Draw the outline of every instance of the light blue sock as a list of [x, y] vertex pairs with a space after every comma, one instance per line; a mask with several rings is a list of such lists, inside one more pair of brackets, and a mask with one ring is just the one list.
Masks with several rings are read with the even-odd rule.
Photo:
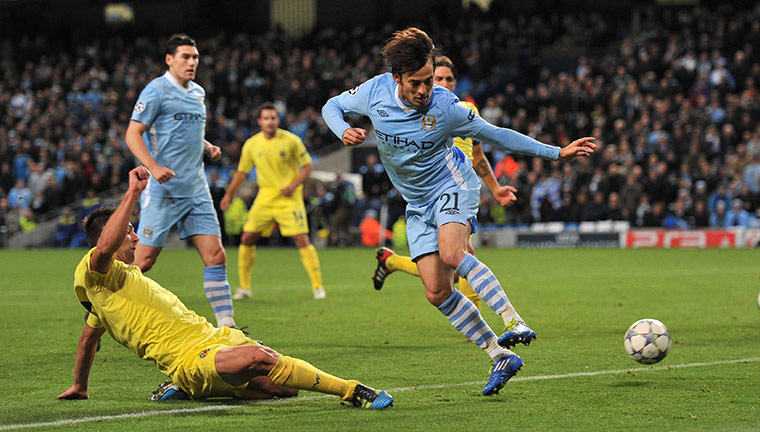
[[450, 297], [438, 308], [449, 320], [454, 327], [482, 349], [486, 349], [489, 344], [489, 339], [495, 339], [495, 334], [484, 320], [479, 311], [469, 299], [455, 289]]
[[206, 296], [212, 306], [218, 327], [225, 326], [231, 327], [235, 326], [234, 316], [234, 312], [231, 295], [231, 290], [227, 278], [225, 265], [217, 265], [213, 266], [208, 266], [204, 268], [204, 288]]
[[511, 306], [509, 301], [502, 287], [491, 270], [474, 256], [468, 253], [462, 260], [456, 270], [456, 274], [466, 279], [474, 290], [488, 305], [494, 312], [500, 315]]

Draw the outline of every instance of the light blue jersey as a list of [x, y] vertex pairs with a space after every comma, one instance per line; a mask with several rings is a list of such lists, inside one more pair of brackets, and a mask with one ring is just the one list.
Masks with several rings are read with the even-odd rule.
[[488, 123], [471, 110], [458, 103], [459, 99], [451, 91], [439, 86], [434, 86], [430, 102], [425, 110], [419, 111], [401, 99], [398, 93], [398, 86], [390, 72], [375, 77], [356, 87], [328, 100], [322, 110], [325, 122], [340, 139], [350, 126], [344, 119], [344, 115], [364, 115], [369, 117], [375, 129], [379, 154], [392, 182], [410, 205], [426, 205], [439, 198], [442, 188], [455, 184], [464, 187], [474, 171], [470, 162], [461, 152], [452, 150], [452, 137], [457, 136], [474, 138], [494, 145], [508, 152], [528, 155], [556, 161], [559, 156], [559, 147], [546, 145], [510, 129], [499, 128]]
[[204, 102], [206, 90], [191, 80], [187, 88], [182, 86], [168, 70], [164, 75], [153, 80], [142, 91], [135, 105], [131, 119], [147, 126], [147, 130], [143, 136], [151, 155], [159, 165], [172, 169], [176, 175], [166, 183], [160, 185], [152, 176], [143, 195], [160, 198], [188, 198], [209, 193], [203, 163], [206, 110]]

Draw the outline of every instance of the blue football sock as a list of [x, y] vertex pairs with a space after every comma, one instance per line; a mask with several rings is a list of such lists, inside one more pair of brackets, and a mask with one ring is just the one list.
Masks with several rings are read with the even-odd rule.
[[204, 288], [206, 296], [212, 306], [218, 326], [235, 326], [234, 316], [234, 312], [231, 295], [231, 290], [227, 278], [225, 265], [217, 265], [213, 266], [208, 266], [204, 268]]

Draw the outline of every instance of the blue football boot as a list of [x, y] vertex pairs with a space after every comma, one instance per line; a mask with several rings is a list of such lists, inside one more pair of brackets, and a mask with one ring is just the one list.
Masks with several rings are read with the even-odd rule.
[[524, 364], [521, 358], [515, 354], [509, 354], [496, 361], [491, 369], [491, 374], [489, 380], [483, 390], [483, 395], [488, 396], [498, 393], [501, 388], [503, 388], [507, 381], [513, 377], [520, 369]]
[[537, 337], [535, 332], [526, 324], [513, 318], [506, 326], [505, 332], [498, 338], [498, 344], [503, 347], [509, 349], [518, 344], [518, 342], [527, 346]]

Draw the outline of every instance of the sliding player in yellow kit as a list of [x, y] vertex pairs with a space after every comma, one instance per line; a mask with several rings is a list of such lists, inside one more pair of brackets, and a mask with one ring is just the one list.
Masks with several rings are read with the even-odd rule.
[[294, 396], [302, 389], [336, 395], [355, 406], [365, 408], [385, 408], [392, 405], [393, 399], [387, 392], [374, 390], [354, 380], [344, 380], [323, 372], [305, 361], [283, 355], [246, 337], [241, 331], [224, 326], [217, 328], [188, 308], [171, 292], [143, 274], [138, 266], [133, 265], [138, 236], [129, 222], [129, 218], [150, 176], [147, 168], [140, 166], [129, 172], [129, 188], [117, 209], [105, 207], [95, 210], [84, 222], [87, 241], [92, 247], [76, 267], [74, 285], [77, 297], [90, 313], [79, 340], [74, 370], [74, 384], [60, 395], [58, 399], [87, 399], [90, 370], [93, 364], [97, 342], [106, 331], [118, 342], [143, 359], [153, 361], [162, 373], [170, 377], [172, 381], [160, 386], [151, 399], [156, 400], [229, 396], [244, 399]]
[[[499, 185], [491, 166], [483, 151], [479, 142], [470, 138], [455, 137], [452, 144], [457, 147], [472, 161], [474, 169], [499, 203], [504, 206], [510, 206], [516, 199], [514, 187], [506, 185]], [[397, 254], [386, 246], [377, 251], [376, 258], [378, 262], [375, 272], [372, 278], [375, 289], [381, 289], [387, 276], [394, 271], [399, 271], [418, 276], [419, 272], [417, 266], [410, 257]], [[434, 83], [453, 91], [456, 86], [456, 79], [457, 71], [451, 60], [445, 56], [437, 56], [435, 60]], [[459, 290], [480, 310], [480, 298], [464, 278], [459, 278]], [[515, 313], [504, 321], [508, 329], [515, 326], [521, 318]], [[472, 102], [460, 101], [459, 103], [479, 114], [477, 107]], [[468, 237], [467, 249], [470, 254], [474, 255], [475, 251], [470, 239]]]
[[245, 180], [250, 170], [255, 167], [259, 192], [250, 210], [248, 218], [244, 226], [239, 249], [238, 266], [240, 286], [232, 298], [237, 300], [251, 297], [251, 275], [256, 253], [256, 242], [262, 234], [270, 232], [275, 222], [279, 225], [281, 234], [285, 237], [292, 237], [300, 255], [302, 263], [308, 274], [312, 285], [314, 299], [324, 299], [326, 295], [322, 282], [321, 269], [316, 249], [310, 241], [308, 223], [302, 192], [302, 185], [312, 171], [311, 157], [300, 138], [296, 135], [279, 128], [279, 118], [277, 109], [272, 103], [266, 103], [258, 109], [257, 121], [261, 131], [247, 140], [243, 146], [238, 168], [220, 204], [221, 209], [226, 211], [238, 188]]

